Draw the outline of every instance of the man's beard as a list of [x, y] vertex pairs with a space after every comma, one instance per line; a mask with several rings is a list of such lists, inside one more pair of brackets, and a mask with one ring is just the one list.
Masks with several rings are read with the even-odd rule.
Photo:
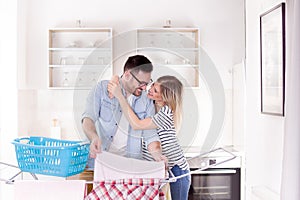
[[142, 89], [140, 88], [136, 88], [138, 89], [134, 89], [136, 90], [132, 93], [133, 95], [139, 97], [137, 96], [141, 96], [142, 92]]

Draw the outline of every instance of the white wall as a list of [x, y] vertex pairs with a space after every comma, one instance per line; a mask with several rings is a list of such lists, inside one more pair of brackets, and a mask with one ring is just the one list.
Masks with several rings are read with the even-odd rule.
[[282, 1], [270, 0], [248, 0], [246, 3], [246, 19], [247, 17], [246, 28], [246, 66], [247, 70], [246, 93], [246, 131], [245, 135], [246, 151], [246, 175], [247, 199], [253, 199], [252, 193], [256, 194], [263, 193], [267, 194], [271, 192], [276, 195], [280, 194], [281, 169], [282, 163], [283, 133], [284, 125], [284, 117], [273, 116], [262, 114], [260, 112], [260, 58], [259, 15], [263, 13], [281, 2]]
[[[0, 107], [0, 161], [5, 163], [16, 164], [16, 161], [14, 147], [10, 142], [17, 137], [17, 121], [18, 117], [17, 104], [17, 42], [17, 0], [13, 0], [11, 1], [0, 1], [0, 23], [2, 27], [0, 34]], [[0, 199], [13, 199], [8, 197], [13, 192], [13, 186], [9, 186], [2, 181], [0, 181]], [[15, 175], [11, 171], [16, 172], [3, 165], [0, 165], [0, 178], [7, 179]]]
[[[221, 144], [227, 145], [232, 143], [232, 77], [231, 70], [233, 66], [241, 62], [244, 57], [244, 0], [229, 0], [223, 1], [213, 0], [209, 1], [203, 0], [193, 0], [183, 1], [179, 0], [169, 1], [165, 0], [161, 1], [135, 0], [130, 1], [114, 0], [108, 1], [86, 0], [42, 0], [19, 0], [22, 9], [18, 10], [20, 15], [19, 34], [22, 39], [19, 45], [23, 52], [19, 55], [22, 62], [19, 71], [19, 97], [20, 101], [19, 106], [20, 113], [19, 124], [19, 135], [49, 135], [49, 129], [52, 117], [58, 116], [62, 123], [64, 138], [77, 138], [73, 113], [73, 100], [72, 91], [47, 91], [47, 29], [55, 27], [75, 27], [76, 19], [81, 19], [84, 27], [113, 27], [114, 35], [142, 27], [162, 27], [167, 19], [171, 19], [173, 27], [199, 27], [201, 44], [213, 61], [220, 73], [225, 88], [226, 102], [226, 121], [221, 139]], [[114, 49], [122, 48], [115, 44]]]

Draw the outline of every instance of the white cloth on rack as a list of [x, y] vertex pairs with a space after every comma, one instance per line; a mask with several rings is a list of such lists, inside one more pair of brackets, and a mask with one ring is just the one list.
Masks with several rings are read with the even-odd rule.
[[163, 161], [159, 162], [139, 160], [137, 159], [124, 157], [107, 152], [103, 152], [98, 154], [95, 160], [94, 177], [94, 181], [115, 180], [121, 179], [136, 178], [154, 178], [165, 179], [165, 166]]

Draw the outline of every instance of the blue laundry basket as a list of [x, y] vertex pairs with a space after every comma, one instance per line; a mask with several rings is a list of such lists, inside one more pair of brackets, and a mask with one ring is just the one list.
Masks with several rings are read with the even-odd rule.
[[54, 176], [65, 177], [77, 174], [81, 172], [85, 169], [88, 158], [89, 152], [89, 143], [85, 142], [75, 141], [59, 140], [50, 138], [42, 137], [24, 137], [22, 138], [17, 138], [12, 142], [15, 146], [16, 156], [18, 161], [18, 165], [21, 170], [25, 172], [29, 172], [39, 174], [49, 175]]

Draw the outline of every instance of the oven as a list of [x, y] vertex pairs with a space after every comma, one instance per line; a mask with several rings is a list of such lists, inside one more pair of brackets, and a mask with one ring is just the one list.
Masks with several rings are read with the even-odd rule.
[[241, 171], [242, 161], [241, 156], [234, 155], [231, 151], [226, 150], [222, 148], [219, 148], [200, 155], [187, 157], [191, 172], [191, 184], [189, 192], [189, 200], [240, 200], [242, 195], [241, 194]]
[[[241, 193], [241, 189], [240, 185], [241, 175], [240, 168], [212, 168], [214, 169], [209, 169], [202, 171], [197, 172], [192, 174], [191, 185], [189, 192], [189, 200], [240, 200]], [[196, 169], [191, 168], [191, 172]]]

